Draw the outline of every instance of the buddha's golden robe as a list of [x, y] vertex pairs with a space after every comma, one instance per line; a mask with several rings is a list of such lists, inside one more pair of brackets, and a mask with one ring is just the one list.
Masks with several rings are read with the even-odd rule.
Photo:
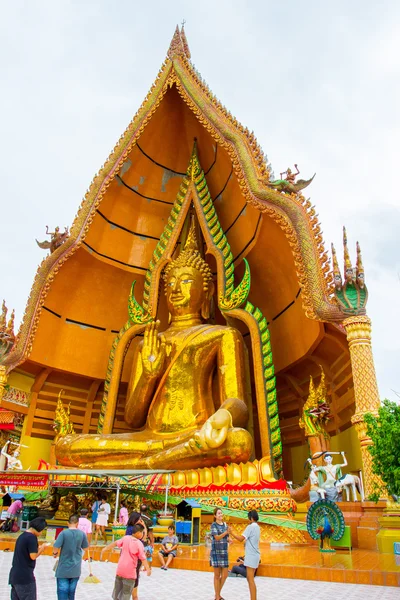
[[[161, 373], [155, 378], [144, 372], [141, 350], [143, 341], [135, 355], [125, 411], [125, 420], [135, 431], [126, 434], [84, 435], [65, 436], [56, 445], [56, 457], [61, 464], [71, 466], [133, 469], [138, 468], [193, 468], [237, 462], [246, 462], [252, 454], [252, 437], [246, 429], [248, 418], [248, 410], [244, 400], [245, 364], [242, 335], [235, 329], [225, 326], [201, 324], [200, 318], [195, 322], [186, 323], [175, 322], [162, 334], [165, 341], [165, 356]], [[204, 432], [207, 427], [210, 434], [205, 442]]]

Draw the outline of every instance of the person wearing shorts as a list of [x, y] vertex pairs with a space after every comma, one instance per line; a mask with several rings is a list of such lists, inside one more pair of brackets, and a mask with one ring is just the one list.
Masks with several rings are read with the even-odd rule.
[[98, 509], [98, 514], [96, 522], [95, 544], [97, 544], [99, 531], [101, 531], [102, 536], [105, 544], [107, 544], [106, 528], [108, 524], [108, 518], [110, 514], [111, 510], [110, 506], [107, 502], [106, 496], [103, 496], [101, 499], [100, 505]]
[[131, 593], [134, 597], [138, 582], [138, 568], [139, 559], [144, 566], [149, 576], [151, 572], [141, 540], [143, 535], [144, 527], [141, 523], [137, 523], [132, 528], [132, 534], [124, 537], [111, 543], [104, 548], [101, 553], [101, 559], [104, 552], [110, 550], [116, 546], [121, 548], [121, 554], [118, 562], [114, 587], [112, 598], [115, 600], [131, 600]]
[[175, 533], [175, 529], [172, 525], [168, 527], [168, 535], [163, 538], [162, 542], [162, 546], [159, 552], [159, 557], [162, 564], [161, 569], [166, 571], [171, 563], [174, 557], [176, 557], [176, 552], [178, 545], [178, 539]]
[[214, 509], [214, 520], [211, 526], [211, 541], [210, 564], [214, 570], [214, 582], [215, 600], [222, 600], [221, 592], [228, 575], [228, 554], [229, 532], [227, 524], [224, 521], [224, 517], [222, 509], [218, 507]]
[[259, 547], [260, 541], [260, 528], [258, 524], [259, 516], [256, 510], [250, 510], [248, 513], [249, 524], [241, 536], [237, 534], [230, 529], [231, 536], [238, 541], [245, 542], [245, 550], [244, 565], [246, 568], [246, 576], [250, 593], [250, 600], [256, 600], [257, 596], [257, 591], [254, 579], [256, 572], [260, 562], [260, 551]]

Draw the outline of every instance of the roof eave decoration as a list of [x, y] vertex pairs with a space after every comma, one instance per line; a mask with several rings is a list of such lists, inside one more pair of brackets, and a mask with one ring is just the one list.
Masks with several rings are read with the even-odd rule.
[[22, 324], [12, 351], [4, 360], [8, 372], [27, 359], [31, 351], [42, 308], [54, 277], [65, 262], [82, 245], [103, 196], [160, 104], [168, 88], [175, 84], [181, 97], [216, 141], [225, 148], [231, 158], [237, 179], [247, 201], [259, 210], [274, 219], [284, 231], [293, 252], [298, 277], [302, 290], [302, 303], [308, 317], [324, 321], [340, 321], [344, 318], [339, 306], [330, 300], [333, 293], [332, 276], [317, 217], [310, 201], [298, 194], [286, 195], [268, 188], [268, 173], [263, 153], [254, 135], [241, 125], [214, 96], [200, 77], [189, 60], [190, 54], [184, 30], [177, 28], [168, 51], [168, 56], [141, 106], [103, 166], [95, 176], [81, 204], [70, 231], [70, 235], [63, 245], [44, 259], [38, 268], [27, 304]]

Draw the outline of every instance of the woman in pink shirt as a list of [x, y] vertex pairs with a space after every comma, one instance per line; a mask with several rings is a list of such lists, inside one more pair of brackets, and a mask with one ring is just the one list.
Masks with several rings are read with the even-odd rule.
[[23, 508], [23, 503], [26, 499], [24, 497], [20, 497], [22, 498], [16, 500], [11, 504], [7, 510], [8, 516], [10, 518], [15, 518], [22, 512]]
[[128, 522], [128, 510], [124, 501], [121, 502], [121, 507], [119, 513], [118, 522], [126, 526]]
[[21, 497], [13, 502], [7, 509], [7, 518], [8, 518], [14, 521], [13, 527], [17, 528], [11, 530], [13, 531], [18, 530], [21, 526], [23, 506], [23, 502], [25, 501], [25, 497]]

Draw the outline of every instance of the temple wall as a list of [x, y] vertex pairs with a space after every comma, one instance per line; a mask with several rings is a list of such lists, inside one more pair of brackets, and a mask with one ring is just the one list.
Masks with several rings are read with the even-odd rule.
[[26, 433], [27, 419], [25, 419], [20, 442], [22, 445], [29, 446], [26, 448], [22, 446], [20, 457], [24, 469], [30, 469], [34, 470], [38, 468], [39, 460], [42, 459], [49, 463], [50, 457], [50, 452], [51, 440], [35, 437], [27, 436]]
[[7, 383], [12, 387], [16, 388], [25, 392], [30, 392], [33, 384], [35, 380], [33, 376], [31, 376], [13, 371], [12, 371], [9, 376]]

